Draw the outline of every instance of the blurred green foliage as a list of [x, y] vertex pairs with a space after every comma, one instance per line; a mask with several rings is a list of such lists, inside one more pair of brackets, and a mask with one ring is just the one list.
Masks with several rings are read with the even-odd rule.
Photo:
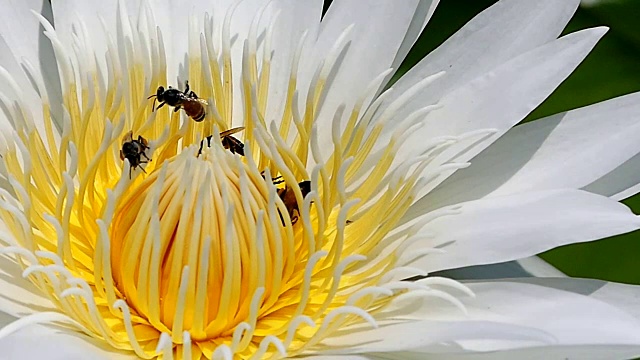
[[[561, 85], [552, 96], [530, 115], [526, 121], [590, 104], [640, 90], [640, 28], [637, 24], [637, 18], [640, 13], [640, 1], [630, 0], [623, 0], [588, 8], [580, 7], [565, 31], [570, 32], [590, 27], [605, 25], [612, 28], [570, 78]], [[594, 242], [567, 246], [544, 253], [542, 257], [570, 276], [595, 278], [628, 283], [640, 284], [640, 266], [635, 256], [640, 253], [640, 231]], [[414, 48], [401, 68], [402, 74], [446, 39], [475, 15], [496, 1], [490, 0], [442, 0], [432, 19]], [[640, 213], [640, 196], [637, 195], [625, 201], [636, 213]]]

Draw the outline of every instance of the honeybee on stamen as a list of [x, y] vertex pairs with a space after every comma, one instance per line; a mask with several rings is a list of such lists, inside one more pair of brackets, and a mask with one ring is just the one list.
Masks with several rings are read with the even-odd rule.
[[[286, 185], [284, 186], [286, 187], [277, 189], [277, 193], [287, 209], [292, 225], [298, 222], [300, 214], [298, 203], [296, 198], [295, 193], [290, 186]], [[297, 184], [300, 188], [303, 199], [307, 196], [311, 190], [310, 185], [310, 181], [303, 181]], [[285, 224], [284, 218], [281, 213], [279, 213], [283, 227]], [[278, 179], [279, 183], [284, 182], [284, 181]], [[277, 178], [275, 178], [274, 181], [275, 182]]]
[[[229, 150], [232, 153], [244, 156], [244, 144], [239, 140], [232, 135], [245, 129], [242, 127], [237, 127], [221, 132], [220, 135], [221, 142], [224, 148]], [[211, 141], [214, 135], [210, 135], [201, 141], [199, 150], [197, 156], [201, 155], [204, 145], [205, 139], [207, 144], [207, 148], [211, 146]]]
[[[155, 95], [148, 96], [148, 99], [154, 98], [152, 111], [159, 109], [166, 104], [174, 107], [174, 112], [184, 109], [186, 114], [196, 122], [200, 122], [204, 120], [206, 116], [206, 111], [205, 106], [209, 105], [205, 100], [198, 98], [195, 92], [191, 91], [187, 80], [185, 82], [185, 90], [183, 91], [173, 88], [170, 85], [167, 90], [163, 86], [159, 86]], [[156, 100], [160, 103], [155, 108]]]
[[[299, 217], [299, 208], [295, 194], [295, 192], [287, 185], [281, 175], [270, 179], [274, 185], [285, 184], [284, 188], [278, 188], [277, 193], [287, 209], [292, 225], [298, 221]], [[302, 194], [303, 199], [311, 192], [311, 183], [307, 180], [298, 183]], [[283, 226], [285, 226], [285, 221], [281, 212], [278, 210], [279, 215]], [[265, 171], [261, 172], [262, 177], [266, 180]]]
[[[137, 136], [137, 140], [133, 138], [133, 132], [129, 131], [122, 139], [122, 147], [120, 151], [120, 157], [123, 162], [126, 158], [130, 164], [130, 177], [131, 179], [133, 169], [140, 167], [144, 173], [146, 173], [145, 169], [140, 165], [152, 161], [146, 154], [145, 151], [149, 148], [147, 140], [141, 136]], [[146, 160], [142, 160], [143, 156]]]

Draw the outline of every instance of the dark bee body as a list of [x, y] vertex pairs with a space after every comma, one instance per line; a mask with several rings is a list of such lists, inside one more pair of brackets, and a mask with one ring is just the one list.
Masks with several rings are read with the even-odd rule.
[[[298, 221], [299, 217], [299, 209], [295, 193], [286, 183], [284, 188], [278, 188], [277, 193], [287, 209], [292, 225]], [[304, 198], [310, 193], [311, 189], [311, 184], [309, 180], [298, 183], [303, 197]], [[282, 175], [271, 179], [272, 183], [275, 185], [281, 184], [285, 182], [282, 178]], [[283, 227], [285, 226], [285, 222], [281, 212], [278, 210]], [[266, 179], [264, 171], [261, 173], [262, 177]]]
[[[238, 154], [244, 157], [244, 144], [239, 140], [231, 135], [244, 130], [244, 127], [237, 127], [221, 132], [220, 135], [221, 142], [224, 148], [229, 150], [231, 153]], [[200, 146], [198, 153], [198, 157], [202, 152], [202, 148], [203, 150], [205, 139], [209, 148], [211, 145], [211, 141], [213, 138], [213, 134], [201, 141]]]
[[[140, 166], [141, 170], [146, 173], [145, 169], [139, 165], [146, 163], [152, 160], [146, 155], [145, 151], [149, 148], [147, 140], [141, 136], [138, 136], [136, 140], [133, 139], [132, 131], [130, 131], [122, 138], [122, 147], [120, 151], [120, 157], [123, 162], [126, 158], [128, 160], [131, 166], [130, 171], [130, 179], [131, 177], [131, 171], [137, 167]], [[143, 156], [146, 160], [142, 160]]]
[[[187, 115], [197, 122], [203, 121], [206, 115], [206, 111], [205, 106], [208, 105], [206, 101], [199, 99], [195, 92], [191, 91], [187, 82], [185, 82], [185, 88], [184, 92], [169, 86], [167, 90], [163, 86], [159, 86], [156, 94], [148, 97], [148, 99], [154, 98], [152, 110], [153, 111], [160, 108], [166, 104], [174, 107], [174, 112], [184, 109]], [[157, 108], [155, 106], [156, 100], [160, 103]]]
[[[287, 209], [292, 225], [298, 221], [300, 215], [299, 210], [298, 204], [295, 196], [295, 192], [288, 186], [286, 186], [277, 190], [277, 193]], [[310, 185], [310, 181], [303, 181], [297, 184], [300, 188], [303, 198], [307, 196], [311, 190]], [[281, 213], [279, 213], [283, 226], [285, 225], [284, 219]], [[281, 183], [283, 180], [277, 180], [278, 178], [274, 179], [274, 183]]]
[[[229, 150], [230, 152], [244, 156], [244, 145], [241, 141], [234, 137], [229, 135], [225, 136], [224, 137], [221, 133], [221, 141], [224, 148]], [[212, 136], [210, 136], [206, 138], [210, 138]]]

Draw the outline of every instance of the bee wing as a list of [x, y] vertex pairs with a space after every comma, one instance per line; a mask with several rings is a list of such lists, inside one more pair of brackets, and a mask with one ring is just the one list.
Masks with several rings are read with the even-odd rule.
[[242, 127], [238, 127], [234, 128], [221, 132], [220, 135], [221, 138], [227, 136], [229, 136], [244, 130], [246, 128]]
[[139, 138], [139, 142], [146, 148], [150, 147], [148, 145], [148, 141], [147, 139], [142, 137], [142, 136], [137, 137]]
[[130, 131], [123, 136], [122, 140], [122, 144], [133, 141], [133, 133], [134, 132]]

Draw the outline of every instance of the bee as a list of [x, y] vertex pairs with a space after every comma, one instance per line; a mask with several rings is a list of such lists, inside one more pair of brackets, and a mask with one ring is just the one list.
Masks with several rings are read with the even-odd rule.
[[[299, 209], [295, 194], [290, 187], [285, 185], [285, 187], [277, 189], [277, 193], [287, 209], [292, 225], [298, 221], [300, 213], [299, 214]], [[310, 181], [303, 181], [297, 184], [300, 188], [303, 198], [307, 196], [311, 190], [310, 185]], [[284, 218], [281, 213], [279, 213], [283, 227], [285, 224]], [[274, 179], [274, 183], [281, 183], [284, 181]]]
[[[244, 127], [237, 127], [221, 132], [220, 135], [221, 142], [224, 148], [229, 150], [231, 153], [238, 154], [244, 157], [244, 145], [241, 141], [231, 135], [244, 130]], [[200, 146], [197, 157], [201, 155], [204, 145], [205, 140], [201, 140]], [[205, 138], [207, 142], [207, 146], [210, 147], [213, 136], [214, 135], [210, 135]]]
[[[197, 122], [203, 121], [206, 115], [206, 111], [205, 106], [209, 104], [204, 99], [199, 99], [195, 92], [191, 91], [188, 82], [185, 80], [185, 89], [183, 92], [170, 86], [166, 90], [163, 86], [159, 86], [155, 95], [148, 96], [148, 99], [154, 98], [152, 112], [160, 108], [166, 104], [175, 108], [173, 112], [176, 112], [183, 108], [188, 116]], [[155, 106], [156, 100], [160, 103], [157, 108]]]
[[[130, 179], [131, 177], [131, 171], [137, 167], [141, 167], [142, 171], [146, 173], [145, 169], [140, 165], [148, 162], [152, 160], [146, 155], [145, 151], [149, 148], [147, 140], [141, 136], [138, 136], [136, 140], [133, 139], [133, 134], [131, 130], [122, 138], [122, 147], [120, 151], [120, 158], [124, 161], [125, 159], [129, 160], [130, 166]], [[143, 156], [146, 160], [142, 160]]]

